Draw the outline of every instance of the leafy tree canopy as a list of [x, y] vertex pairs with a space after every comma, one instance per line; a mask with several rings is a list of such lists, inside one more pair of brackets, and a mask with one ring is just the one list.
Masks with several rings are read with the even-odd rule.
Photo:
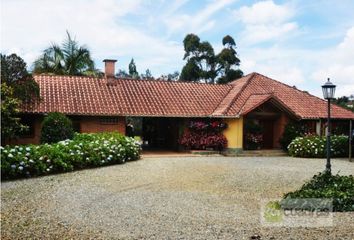
[[8, 56], [1, 54], [1, 81], [6, 84], [13, 89], [13, 94], [12, 92], [13, 97], [18, 99], [24, 102], [32, 102], [39, 99], [39, 86], [34, 80], [33, 76], [28, 72], [26, 68], [26, 64], [22, 58], [15, 54], [8, 55]]
[[117, 73], [116, 72], [116, 77], [119, 78], [131, 78], [131, 77], [125, 70], [119, 69]]
[[351, 96], [343, 96], [338, 98], [334, 100], [334, 103], [338, 105], [354, 112], [354, 95], [349, 95]]
[[188, 34], [183, 41], [185, 53], [184, 58], [187, 61], [181, 72], [180, 79], [182, 81], [203, 81], [207, 83], [227, 83], [243, 76], [243, 72], [239, 69], [240, 61], [235, 50], [236, 44], [233, 38], [229, 35], [225, 36], [222, 40], [224, 47], [219, 54], [215, 55], [214, 50], [210, 43], [205, 41], [201, 42], [199, 37], [194, 34]]
[[5, 139], [12, 138], [28, 128], [20, 123], [20, 118], [18, 117], [19, 109], [21, 101], [17, 99], [14, 95], [14, 91], [12, 87], [3, 82], [1, 85], [1, 143], [3, 144]]
[[145, 74], [141, 74], [140, 78], [146, 80], [153, 80], [154, 78], [152, 75], [150, 70], [148, 69], [146, 69]]
[[34, 64], [34, 68], [33, 72], [39, 74], [43, 73], [61, 75], [69, 75], [100, 76], [104, 75], [100, 71], [96, 69], [89, 50], [86, 46], [80, 46], [76, 40], [72, 38], [67, 30], [67, 39], [60, 45], [53, 43], [51, 46], [44, 50], [42, 55], [36, 60]]
[[180, 74], [178, 71], [174, 71], [173, 73], [170, 73], [166, 75], [161, 75], [158, 79], [158, 80], [173, 81], [178, 81]]

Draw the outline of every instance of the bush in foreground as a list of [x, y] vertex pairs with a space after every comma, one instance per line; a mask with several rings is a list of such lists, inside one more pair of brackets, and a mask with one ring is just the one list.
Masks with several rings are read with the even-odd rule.
[[44, 119], [42, 124], [41, 137], [41, 143], [54, 143], [67, 139], [72, 139], [74, 135], [74, 133], [73, 126], [71, 120], [64, 115], [64, 114], [57, 112], [52, 112], [54, 113], [49, 113]]
[[[326, 137], [316, 136], [313, 135], [309, 136], [295, 138], [288, 146], [288, 154], [295, 157], [322, 158], [326, 157], [326, 144], [327, 142]], [[342, 135], [335, 135], [331, 137], [331, 157], [344, 157], [348, 156], [348, 136]]]
[[52, 144], [17, 146], [9, 146], [1, 147], [1, 170], [2, 178], [9, 179], [44, 175], [48, 174], [71, 171], [77, 169], [101, 166], [120, 163], [124, 163], [126, 161], [135, 160], [140, 158], [140, 145], [134, 139], [123, 136], [118, 133], [101, 133], [99, 134], [76, 134], [72, 140], [66, 140]]
[[286, 203], [286, 199], [299, 199], [314, 198], [329, 199], [333, 199], [333, 211], [337, 211], [341, 212], [346, 211], [354, 211], [354, 176], [350, 175], [348, 176], [332, 175], [328, 172], [324, 172], [314, 176], [311, 180], [303, 185], [299, 190], [285, 194], [281, 204], [283, 208]]

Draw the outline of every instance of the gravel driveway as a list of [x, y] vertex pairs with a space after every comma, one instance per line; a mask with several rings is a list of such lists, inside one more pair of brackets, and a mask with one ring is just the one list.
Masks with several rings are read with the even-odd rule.
[[[305, 181], [324, 168], [325, 162], [320, 159], [297, 159], [286, 157], [233, 158], [229, 157], [176, 157], [172, 158], [149, 158], [125, 164], [30, 179], [1, 183], [1, 227], [2, 239], [38, 238], [45, 239], [85, 239], [89, 238], [102, 239], [248, 239], [252, 238], [260, 239], [354, 239], [354, 213], [334, 213], [334, 227], [316, 228], [265, 227], [260, 224], [260, 200], [266, 198], [279, 198], [286, 192], [299, 188]], [[333, 173], [354, 174], [354, 163], [350, 163], [345, 160], [333, 160]]]

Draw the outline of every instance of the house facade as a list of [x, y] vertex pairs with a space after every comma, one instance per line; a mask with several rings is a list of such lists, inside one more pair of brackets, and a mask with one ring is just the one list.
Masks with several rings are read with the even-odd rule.
[[[116, 131], [126, 134], [126, 128], [128, 124], [134, 126], [134, 135], [139, 136], [152, 147], [177, 150], [179, 146], [178, 140], [186, 127], [191, 120], [206, 119], [215, 119], [226, 122], [228, 126], [223, 132], [228, 142], [227, 150], [234, 152], [240, 151], [245, 148], [245, 139], [248, 123], [254, 123], [263, 127], [263, 148], [280, 148], [279, 140], [287, 123], [291, 121], [302, 122], [313, 132], [323, 134], [327, 115], [327, 102], [310, 94], [257, 73], [252, 73], [230, 83], [222, 85], [215, 85], [199, 83], [175, 82], [151, 80], [118, 79], [114, 77], [115, 69], [115, 60], [105, 60], [105, 78], [98, 78], [74, 76], [34, 75], [35, 81], [39, 83], [41, 94], [41, 100], [33, 104], [22, 106], [22, 118], [24, 123], [30, 126], [28, 134], [10, 142], [17, 144], [39, 143], [41, 124], [44, 116], [51, 112], [60, 112], [72, 119], [75, 130], [79, 132], [101, 132]], [[354, 117], [354, 113], [332, 104], [332, 117], [338, 125], [347, 125]]]

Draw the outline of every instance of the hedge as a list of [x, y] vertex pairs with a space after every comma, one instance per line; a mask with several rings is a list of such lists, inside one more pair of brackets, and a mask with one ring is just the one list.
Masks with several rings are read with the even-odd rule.
[[126, 137], [118, 133], [101, 133], [97, 134], [76, 134], [72, 140], [66, 140], [51, 144], [35, 145], [9, 146], [1, 147], [1, 170], [2, 178], [9, 179], [37, 176], [70, 171], [78, 169], [108, 165], [112, 164], [123, 163], [126, 161], [135, 160], [140, 158], [140, 145], [132, 138]]
[[[289, 155], [296, 157], [315, 158], [322, 158], [326, 157], [326, 146], [327, 142], [326, 137], [316, 136], [307, 136], [303, 137], [297, 137], [290, 143], [288, 147], [288, 151]], [[330, 151], [331, 153], [331, 157], [344, 157], [348, 156], [348, 136], [342, 135], [332, 135], [331, 138], [331, 147]]]
[[73, 125], [71, 120], [63, 114], [58, 112], [50, 112], [44, 119], [42, 124], [41, 135], [41, 143], [55, 143], [64, 140], [68, 139], [72, 139], [74, 135]]

